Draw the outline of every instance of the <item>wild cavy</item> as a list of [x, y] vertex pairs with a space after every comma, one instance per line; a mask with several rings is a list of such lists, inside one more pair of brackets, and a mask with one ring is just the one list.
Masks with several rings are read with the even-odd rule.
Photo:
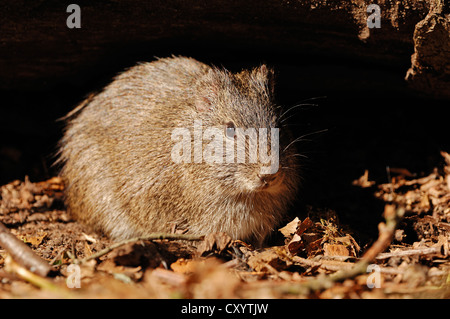
[[66, 130], [60, 144], [59, 160], [62, 165], [61, 175], [66, 186], [66, 203], [69, 210], [76, 218], [118, 240], [158, 232], [168, 232], [178, 229], [194, 235], [222, 231], [234, 238], [261, 244], [278, 223], [296, 196], [299, 181], [298, 166], [289, 134], [281, 125], [280, 110], [273, 102], [273, 72], [264, 65], [237, 73], [206, 65], [191, 58], [181, 57], [170, 57], [134, 66], [116, 77], [102, 92], [89, 99], [68, 117]]

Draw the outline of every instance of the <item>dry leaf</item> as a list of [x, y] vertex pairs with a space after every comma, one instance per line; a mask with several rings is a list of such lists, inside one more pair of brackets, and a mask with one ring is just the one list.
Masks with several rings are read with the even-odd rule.
[[306, 244], [306, 249], [308, 256], [314, 256], [320, 253], [322, 249], [321, 247], [322, 239], [323, 238], [320, 238], [316, 240], [311, 242], [307, 245]]
[[284, 249], [281, 247], [272, 247], [256, 253], [248, 259], [247, 263], [250, 267], [256, 271], [267, 271], [267, 265], [268, 265], [276, 270], [280, 271], [285, 269], [293, 263], [287, 258], [285, 258], [286, 254]]
[[171, 264], [170, 268], [175, 272], [185, 274], [192, 273], [198, 268], [200, 264], [205, 262], [205, 260], [203, 259], [190, 259], [180, 258]]
[[296, 217], [296, 218], [287, 224], [283, 227], [278, 230], [286, 237], [288, 237], [295, 233], [297, 229], [298, 225], [300, 221], [298, 217]]
[[347, 248], [351, 248], [351, 251], [353, 251], [353, 255], [356, 255], [360, 251], [360, 247], [357, 243], [355, 239], [349, 234], [346, 234], [346, 236], [333, 238], [335, 241], [344, 244]]
[[299, 225], [297, 230], [297, 234], [301, 236], [304, 232], [308, 230], [314, 224], [309, 217], [306, 217], [304, 221]]
[[305, 246], [303, 242], [301, 237], [297, 234], [294, 234], [294, 235], [290, 242], [286, 245], [288, 250], [291, 254], [296, 255], [297, 253], [305, 248]]
[[199, 256], [201, 256], [209, 252], [216, 251], [220, 253], [227, 249], [232, 241], [231, 237], [226, 234], [227, 233], [221, 232], [216, 232], [218, 233], [213, 233], [206, 235], [203, 241], [198, 245], [197, 252]]
[[323, 247], [325, 256], [349, 256], [349, 252], [347, 248], [343, 245], [339, 244], [331, 244], [325, 243]]
[[25, 243], [29, 243], [30, 244], [34, 247], [38, 247], [43, 241], [46, 238], [47, 234], [48, 233], [44, 232], [36, 235], [29, 235], [19, 236]]

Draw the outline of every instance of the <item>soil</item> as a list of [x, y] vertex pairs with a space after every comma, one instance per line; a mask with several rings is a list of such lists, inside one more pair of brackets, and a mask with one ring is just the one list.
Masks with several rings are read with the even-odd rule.
[[[387, 242], [388, 249], [379, 252], [367, 269], [377, 270], [348, 275], [330, 285], [308, 286], [312, 279], [323, 281], [323, 276], [355, 267], [374, 242], [361, 242], [361, 233], [353, 231], [341, 222], [333, 209], [322, 210], [311, 206], [306, 207], [308, 217], [302, 220], [297, 217], [278, 230], [282, 241], [273, 238], [269, 246], [257, 251], [244, 242], [231, 240], [225, 233], [208, 234], [194, 245], [185, 241], [141, 239], [115, 247], [109, 239], [84, 227], [72, 219], [64, 209], [63, 200], [64, 185], [58, 176], [43, 182], [33, 183], [27, 178], [23, 181], [16, 180], [1, 187], [0, 221], [39, 256], [54, 267], [49, 277], [37, 281], [23, 275], [19, 261], [11, 261], [6, 250], [0, 250], [0, 298], [178, 298], [290, 298], [294, 297], [345, 298], [450, 298], [449, 278], [450, 270], [449, 250], [450, 234], [450, 154], [442, 152], [445, 165], [435, 169], [431, 174], [418, 178], [406, 169], [392, 169], [390, 183], [378, 184], [370, 179], [368, 171], [353, 182], [353, 186], [372, 191], [374, 197], [385, 203], [384, 216], [400, 207], [405, 210], [390, 241]], [[78, 282], [73, 283], [74, 265], [78, 268]], [[380, 238], [387, 225], [379, 223]], [[107, 247], [111, 249], [101, 253]]]

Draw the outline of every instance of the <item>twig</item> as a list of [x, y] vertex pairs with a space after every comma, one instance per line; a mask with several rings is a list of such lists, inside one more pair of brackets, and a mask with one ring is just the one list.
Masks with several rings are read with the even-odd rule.
[[104, 249], [81, 260], [76, 260], [74, 264], [81, 264], [93, 259], [99, 258], [100, 257], [121, 246], [131, 243], [140, 241], [163, 240], [165, 239], [170, 240], [178, 240], [195, 241], [199, 241], [203, 240], [204, 236], [180, 234], [156, 233], [144, 236], [127, 239], [123, 241], [114, 244]]
[[292, 259], [295, 263], [305, 267], [317, 267], [330, 271], [336, 271], [344, 269], [348, 269], [354, 266], [356, 264], [354, 263], [331, 260], [313, 260], [304, 258], [297, 256], [293, 256]]
[[440, 247], [423, 247], [425, 248], [417, 249], [401, 250], [392, 252], [379, 254], [376, 258], [378, 260], [387, 259], [393, 257], [400, 257], [416, 255], [421, 255], [436, 254], [440, 253], [441, 249]]
[[33, 250], [11, 233], [8, 229], [4, 224], [0, 222], [0, 246], [2, 246], [16, 262], [32, 272], [40, 276], [45, 277], [49, 274], [52, 269], [48, 262], [42, 259], [33, 252]]
[[12, 274], [16, 275], [20, 278], [43, 290], [50, 291], [56, 293], [60, 296], [67, 298], [73, 297], [71, 293], [66, 289], [64, 287], [58, 286], [53, 283], [49, 280], [34, 273], [25, 268], [20, 265], [9, 255], [5, 259], [5, 268], [6, 272]]
[[[346, 270], [353, 269], [357, 263], [326, 260], [320, 260], [316, 261], [295, 256], [291, 259], [297, 264], [303, 266], [314, 267], [318, 267], [325, 270], [332, 271]], [[397, 268], [392, 267], [380, 266], [376, 269], [381, 273], [392, 275], [398, 275], [406, 272]], [[437, 271], [427, 275], [429, 276], [441, 276], [446, 273], [443, 271]]]
[[402, 207], [398, 208], [394, 205], [385, 205], [384, 216], [386, 223], [381, 222], [378, 226], [379, 236], [377, 240], [365, 253], [362, 257], [362, 260], [369, 263], [375, 260], [376, 256], [386, 250], [390, 245], [396, 228], [399, 221], [403, 216], [406, 210]]

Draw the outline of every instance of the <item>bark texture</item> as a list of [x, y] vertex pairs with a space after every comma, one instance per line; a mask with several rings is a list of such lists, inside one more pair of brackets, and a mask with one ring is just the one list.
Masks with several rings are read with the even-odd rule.
[[[21, 0], [2, 4], [0, 10], [0, 88], [7, 89], [37, 88], [76, 76], [83, 78], [89, 75], [93, 67], [104, 62], [122, 58], [132, 51], [136, 52], [143, 48], [150, 54], [156, 54], [162, 42], [170, 43], [174, 48], [179, 41], [202, 49], [217, 44], [234, 48], [288, 51], [292, 53], [319, 54], [323, 56], [341, 56], [352, 59], [372, 60], [387, 66], [405, 65], [406, 80], [416, 89], [430, 94], [435, 97], [450, 98], [449, 5], [442, 0], [405, 0], [401, 1], [385, 0], [269, 0], [264, 2], [231, 0], [195, 1], [180, 0], [130, 1], [78, 1], [81, 8], [81, 29], [69, 29], [66, 25], [67, 7], [71, 2], [48, 0], [28, 1]], [[372, 3], [379, 4], [381, 11], [381, 29], [368, 29], [367, 24], [367, 6]]]

